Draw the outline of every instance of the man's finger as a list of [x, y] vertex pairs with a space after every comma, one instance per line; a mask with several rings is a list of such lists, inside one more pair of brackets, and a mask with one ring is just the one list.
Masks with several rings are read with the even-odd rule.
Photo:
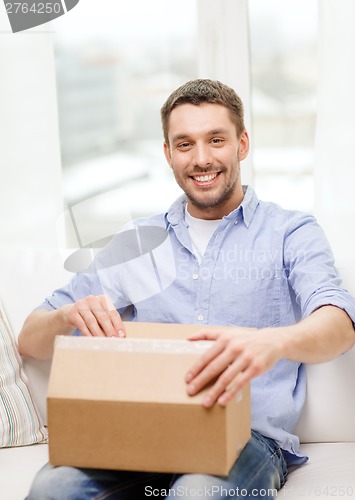
[[[191, 383], [195, 384], [196, 380], [194, 380], [205, 368], [207, 366], [220, 354], [224, 351], [224, 345], [219, 343], [214, 343], [211, 348], [210, 348], [196, 360], [187, 373], [185, 377], [185, 381], [189, 384]], [[191, 392], [195, 386], [190, 385]], [[197, 385], [200, 387], [200, 384]]]
[[85, 336], [91, 336], [91, 334], [85, 322], [79, 313], [75, 313], [72, 320], [71, 320], [74, 327], [78, 329], [84, 337]]
[[229, 387], [226, 390], [218, 399], [217, 401], [221, 406], [225, 406], [234, 398], [247, 382], [248, 382], [254, 377], [252, 370], [245, 370], [244, 372], [240, 372]]
[[80, 309], [79, 312], [91, 336], [105, 336], [105, 334], [101, 328], [98, 322], [96, 314], [92, 311], [89, 309]]
[[208, 331], [202, 330], [197, 332], [196, 332], [187, 337], [188, 340], [216, 340], [221, 334], [221, 332], [217, 331]]
[[110, 324], [105, 320], [104, 328], [103, 328], [107, 336], [114, 336], [125, 337], [126, 334], [123, 322], [120, 315], [116, 309], [113, 303], [109, 297], [105, 295], [99, 297], [100, 301], [107, 314]]
[[[203, 406], [209, 407], [213, 405], [221, 396], [230, 392], [235, 393], [240, 389], [239, 384], [238, 386], [239, 379], [243, 370], [247, 369], [247, 364], [243, 361], [238, 358], [228, 366], [226, 368], [221, 374], [210, 390], [206, 394], [202, 402]], [[227, 398], [229, 402], [230, 399]]]
[[124, 324], [119, 313], [118, 313], [116, 309], [113, 310], [108, 312], [114, 329], [117, 334], [117, 336], [122, 337], [126, 337], [126, 333], [125, 329]]

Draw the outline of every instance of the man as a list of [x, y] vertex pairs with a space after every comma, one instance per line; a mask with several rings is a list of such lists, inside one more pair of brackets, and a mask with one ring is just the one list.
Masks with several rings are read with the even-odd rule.
[[[322, 231], [313, 217], [298, 212], [286, 211], [274, 204], [260, 202], [252, 189], [243, 187], [240, 178], [240, 162], [248, 155], [249, 139], [244, 126], [242, 103], [233, 90], [219, 82], [208, 80], [196, 80], [187, 83], [172, 93], [161, 110], [164, 138], [164, 153], [179, 185], [185, 194], [174, 203], [167, 213], [135, 222], [133, 228], [162, 228], [167, 236], [167, 241], [155, 255], [154, 269], [149, 273], [149, 260], [143, 256], [132, 265], [116, 261], [120, 234], [98, 255], [91, 269], [75, 276], [67, 287], [54, 293], [27, 318], [19, 338], [19, 348], [23, 355], [47, 358], [52, 354], [54, 338], [58, 334], [72, 334], [75, 329], [88, 336], [125, 336], [121, 315], [131, 306], [131, 320], [201, 324], [201, 331], [191, 339], [214, 339], [213, 346], [194, 364], [186, 375], [187, 392], [192, 396], [211, 381], [216, 379], [202, 402], [207, 408], [215, 404], [226, 405], [247, 381], [252, 381], [252, 436], [227, 478], [190, 474], [180, 475], [88, 470], [47, 466], [36, 476], [29, 499], [61, 498], [66, 499], [97, 498], [143, 498], [146, 486], [160, 489], [162, 497], [173, 498], [177, 491], [184, 492], [183, 498], [191, 498], [190, 491], [205, 491], [208, 498], [213, 485], [214, 498], [225, 498], [226, 490], [246, 491], [255, 498], [272, 498], [264, 493], [280, 488], [285, 481], [288, 465], [302, 464], [308, 459], [299, 451], [299, 441], [293, 433], [305, 397], [305, 375], [303, 363], [323, 362], [343, 353], [354, 345], [355, 301], [339, 285], [331, 253]], [[203, 324], [220, 325], [214, 332], [205, 333]], [[223, 325], [234, 326], [232, 330], [224, 330]]]

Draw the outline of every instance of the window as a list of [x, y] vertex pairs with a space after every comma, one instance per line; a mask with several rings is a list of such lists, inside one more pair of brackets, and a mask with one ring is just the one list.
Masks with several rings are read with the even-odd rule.
[[[250, 49], [250, 68], [237, 55], [236, 39], [227, 35], [235, 30], [235, 23], [230, 20], [235, 4], [227, 0], [220, 0], [219, 8], [211, 10], [211, 0], [182, 0], [177, 3], [163, 0], [121, 2], [106, 0], [103, 7], [94, 0], [85, 0], [69, 13], [56, 21], [55, 47], [61, 145], [65, 194], [75, 244], [85, 245], [112, 234], [133, 217], [164, 211], [180, 193], [162, 153], [162, 137], [159, 109], [171, 91], [186, 81], [200, 76], [198, 68], [203, 66], [204, 76], [223, 80], [237, 57], [239, 66], [237, 73], [251, 71], [251, 136], [255, 187], [260, 198], [277, 202], [285, 207], [313, 210], [313, 151], [315, 127], [317, 70], [316, 57], [317, 17], [317, 0], [248, 0]], [[198, 29], [204, 31], [205, 41], [198, 46]]]
[[249, 14], [250, 26], [253, 128], [252, 135], [254, 174], [254, 182], [258, 195], [261, 199], [277, 201], [285, 207], [302, 209], [308, 211], [313, 209], [313, 192], [314, 142], [316, 118], [317, 64], [317, 0], [267, 0], [249, 0]]
[[106, 0], [103, 4], [93, 0], [85, 0], [69, 13], [56, 21], [55, 49], [59, 119], [65, 198], [70, 211], [70, 218], [75, 227], [75, 237], [82, 246], [116, 232], [122, 223], [136, 216], [147, 215], [164, 210], [180, 192], [166, 163], [162, 149], [162, 136], [159, 109], [172, 90], [186, 81], [197, 77], [197, 3], [190, 0], [181, 0], [177, 3], [163, 0], [119, 2], [115, 0]]

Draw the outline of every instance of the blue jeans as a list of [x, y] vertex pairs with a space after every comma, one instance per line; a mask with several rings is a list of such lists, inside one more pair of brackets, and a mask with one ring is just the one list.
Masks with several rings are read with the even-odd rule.
[[172, 474], [101, 470], [95, 469], [80, 469], [69, 467], [55, 467], [48, 464], [38, 472], [32, 485], [28, 500], [138, 500], [153, 498], [208, 499], [252, 498], [257, 499], [270, 499], [277, 495], [276, 491], [283, 485], [286, 479], [287, 469], [282, 452], [276, 443], [271, 439], [266, 438], [253, 431], [251, 438], [235, 463], [227, 477], [198, 474]]

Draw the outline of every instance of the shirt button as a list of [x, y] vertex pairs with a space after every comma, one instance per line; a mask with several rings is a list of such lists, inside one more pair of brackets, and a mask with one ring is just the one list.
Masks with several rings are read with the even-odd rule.
[[204, 318], [202, 314], [201, 314], [197, 316], [197, 320], [199, 321], [203, 321]]
[[199, 274], [193, 274], [192, 276], [193, 280], [197, 280], [199, 276], [197, 275]]

